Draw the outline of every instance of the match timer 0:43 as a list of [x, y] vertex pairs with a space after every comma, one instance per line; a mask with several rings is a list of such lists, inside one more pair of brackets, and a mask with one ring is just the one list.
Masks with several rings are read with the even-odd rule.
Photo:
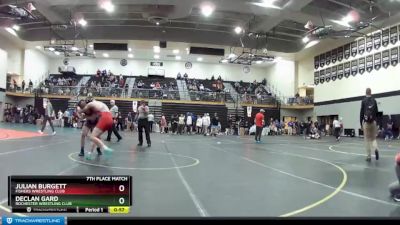
[[44, 213], [103, 213], [124, 214], [129, 213], [132, 202], [132, 176], [9, 176], [8, 180], [9, 188], [8, 192], [9, 194], [8, 203], [13, 212]]

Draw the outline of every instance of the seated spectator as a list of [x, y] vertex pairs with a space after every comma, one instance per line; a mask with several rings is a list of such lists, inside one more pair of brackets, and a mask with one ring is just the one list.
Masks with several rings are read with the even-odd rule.
[[222, 79], [220, 75], [219, 75], [217, 80], [220, 81], [222, 81]]
[[203, 84], [201, 83], [199, 87], [200, 91], [204, 91], [205, 89]]
[[186, 81], [188, 78], [188, 74], [186, 73], [185, 72], [184, 76], [183, 76]]
[[181, 73], [178, 73], [177, 76], [177, 80], [180, 80], [181, 78]]
[[215, 81], [215, 79], [214, 75], [212, 75], [211, 80], [211, 81]]
[[157, 89], [161, 89], [161, 86], [159, 82], [156, 82], [155, 85], [156, 90]]

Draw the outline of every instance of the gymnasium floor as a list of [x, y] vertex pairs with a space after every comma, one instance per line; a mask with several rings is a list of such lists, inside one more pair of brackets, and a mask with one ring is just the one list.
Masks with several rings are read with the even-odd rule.
[[[29, 137], [13, 139], [3, 133], [12, 132], [1, 130], [0, 147], [0, 215], [9, 215], [6, 205], [7, 191], [7, 175], [133, 175], [133, 205], [130, 216], [169, 217], [191, 217], [208, 216], [212, 217], [281, 216], [293, 216], [386, 217], [400, 216], [400, 206], [389, 198], [387, 185], [396, 180], [394, 172], [394, 155], [400, 146], [399, 142], [380, 142], [381, 159], [368, 164], [365, 160], [362, 138], [345, 138], [338, 145], [331, 136], [318, 140], [305, 140], [300, 137], [263, 137], [263, 144], [255, 144], [253, 140], [254, 136], [241, 138], [235, 137], [172, 136], [156, 134], [152, 134], [152, 148], [136, 149], [137, 133], [123, 133], [124, 140], [111, 145], [116, 151], [108, 161], [99, 159], [88, 162], [78, 158], [80, 130], [57, 128], [57, 136]], [[1, 123], [0, 128], [21, 131], [36, 131], [37, 127], [30, 125], [18, 125]]]

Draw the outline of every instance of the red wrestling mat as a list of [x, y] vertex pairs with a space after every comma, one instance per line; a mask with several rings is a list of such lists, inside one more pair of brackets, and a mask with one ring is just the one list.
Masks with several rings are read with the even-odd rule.
[[44, 136], [36, 132], [22, 131], [15, 130], [3, 129], [0, 128], [0, 140], [13, 139], [29, 138], [33, 137]]

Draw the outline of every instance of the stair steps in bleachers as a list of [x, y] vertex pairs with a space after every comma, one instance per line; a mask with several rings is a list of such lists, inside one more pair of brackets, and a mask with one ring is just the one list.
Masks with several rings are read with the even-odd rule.
[[189, 101], [191, 100], [189, 95], [186, 83], [186, 81], [182, 80], [177, 80], [177, 84], [179, 92], [180, 98], [181, 100], [185, 100]]
[[149, 100], [148, 104], [150, 112], [154, 115], [154, 118], [155, 122], [159, 122], [161, 118], [162, 112], [162, 102], [159, 100]]
[[132, 90], [134, 86], [136, 78], [134, 77], [131, 77], [127, 78], [126, 82], [129, 86], [128, 92], [127, 96], [131, 96], [132, 94]]
[[231, 84], [232, 83], [226, 82], [223, 83], [223, 84], [225, 88], [226, 89], [230, 90], [229, 93], [226, 94], [226, 102], [237, 102], [238, 98], [238, 94], [235, 89]]
[[77, 93], [80, 93], [81, 86], [86, 86], [87, 82], [90, 80], [91, 76], [83, 76], [81, 80], [79, 82], [77, 86], [78, 86], [77, 89]]

